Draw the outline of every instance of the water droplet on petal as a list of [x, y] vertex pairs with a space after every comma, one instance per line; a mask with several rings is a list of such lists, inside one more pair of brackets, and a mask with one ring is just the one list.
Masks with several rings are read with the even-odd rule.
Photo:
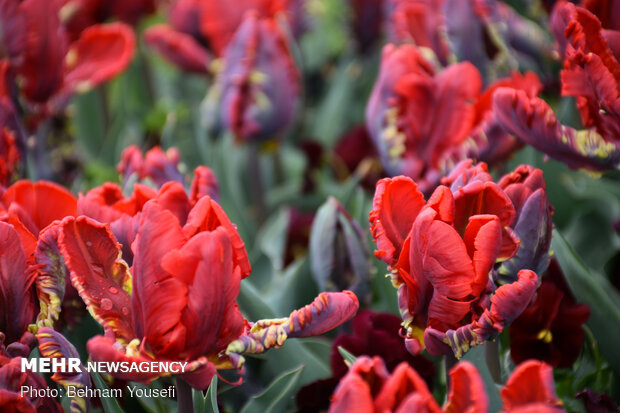
[[112, 300], [105, 298], [101, 300], [101, 308], [106, 311], [111, 310], [113, 306]]
[[115, 294], [118, 293], [119, 290], [118, 289], [114, 287], [110, 287], [109, 290], [109, 291], [111, 294]]
[[129, 313], [129, 309], [127, 307], [123, 306], [121, 310], [124, 315], [128, 315]]

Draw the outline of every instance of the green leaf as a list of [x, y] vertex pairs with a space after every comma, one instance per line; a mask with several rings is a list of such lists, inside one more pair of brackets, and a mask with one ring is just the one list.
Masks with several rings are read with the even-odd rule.
[[289, 226], [290, 216], [288, 209], [282, 208], [270, 217], [270, 218], [260, 229], [257, 236], [257, 242], [260, 249], [270, 260], [275, 270], [280, 271], [284, 265], [284, 255], [286, 248], [286, 232]]
[[598, 343], [601, 352], [615, 372], [620, 375], [620, 354], [617, 350], [620, 345], [620, 330], [609, 327], [620, 325], [620, 297], [605, 277], [587, 268], [577, 254], [567, 242], [559, 231], [554, 230], [552, 244], [553, 251], [578, 301], [590, 305], [590, 320], [586, 323], [591, 329]]
[[476, 346], [468, 351], [461, 360], [468, 361], [475, 365], [482, 377], [486, 390], [489, 401], [489, 413], [496, 413], [500, 411], [502, 407], [502, 403], [499, 395], [498, 386], [494, 381], [488, 368], [485, 357], [484, 346]]
[[316, 282], [320, 291], [325, 291], [335, 266], [334, 257], [335, 253], [334, 248], [334, 242], [338, 217], [338, 203], [334, 198], [329, 198], [318, 210], [314, 219], [311, 230], [309, 248], [310, 265], [312, 270], [312, 275]]
[[218, 380], [217, 375], [214, 375], [206, 395], [203, 395], [202, 391], [200, 390], [193, 389], [193, 397], [194, 413], [219, 413], [219, 410], [217, 402], [217, 394]]
[[354, 364], [357, 359], [357, 357], [352, 354], [345, 349], [341, 346], [338, 346], [338, 351], [343, 358], [345, 362], [349, 368]]
[[241, 413], [259, 412], [264, 413], [276, 413], [285, 411], [288, 403], [290, 402], [296, 388], [296, 384], [300, 377], [304, 366], [300, 366], [295, 369], [286, 372], [277, 377], [263, 392], [251, 398], [242, 409]]
[[[101, 397], [100, 399], [105, 413], [124, 413], [123, 409], [119, 405], [117, 400], [113, 397]], [[97, 388], [103, 390], [109, 390], [109, 388], [105, 382], [99, 374], [95, 372], [91, 372], [91, 376]]]

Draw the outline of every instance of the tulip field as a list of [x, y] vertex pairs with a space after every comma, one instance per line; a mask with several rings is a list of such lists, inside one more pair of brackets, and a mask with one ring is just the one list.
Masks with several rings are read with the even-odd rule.
[[0, 0], [0, 412], [77, 412], [129, 413], [284, 412], [614, 413], [620, 405], [620, 0]]

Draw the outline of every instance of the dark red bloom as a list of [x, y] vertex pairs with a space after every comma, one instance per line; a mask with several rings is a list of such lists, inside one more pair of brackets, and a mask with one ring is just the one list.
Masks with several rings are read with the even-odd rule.
[[579, 392], [575, 395], [576, 398], [581, 399], [587, 412], [592, 413], [618, 413], [618, 408], [612, 398], [606, 394], [598, 394], [590, 389], [586, 389]]
[[[131, 246], [134, 254], [131, 274], [119, 254], [121, 248], [107, 226], [86, 217], [68, 218], [63, 221], [59, 243], [73, 283], [95, 319], [103, 325], [106, 336], [97, 336], [89, 341], [88, 349], [93, 359], [100, 361], [129, 361], [172, 360], [189, 362], [180, 376], [195, 388], [206, 389], [217, 369], [238, 369], [244, 360], [238, 355], [245, 352], [257, 353], [274, 346], [280, 346], [286, 338], [320, 334], [351, 318], [357, 309], [357, 300], [351, 293], [323, 294], [313, 304], [291, 314], [289, 318], [276, 320], [263, 320], [253, 324], [243, 318], [236, 303], [241, 280], [250, 274], [250, 266], [244, 244], [234, 226], [217, 203], [208, 197], [202, 197], [190, 211], [183, 226], [172, 212], [162, 206], [159, 198], [147, 202], [142, 209], [138, 232]], [[118, 378], [148, 382], [158, 377], [158, 373], [116, 373]], [[265, 334], [262, 328], [278, 332], [274, 337]]]
[[217, 58], [222, 56], [247, 12], [254, 11], [261, 18], [284, 18], [296, 34], [299, 26], [300, 13], [297, 9], [297, 0], [245, 0], [237, 1], [233, 4], [223, 0], [174, 0], [170, 6], [169, 11], [169, 24], [156, 25], [146, 30], [145, 35], [145, 41], [167, 59], [184, 70], [197, 73], [211, 73], [209, 66], [212, 52]]
[[501, 393], [501, 397], [504, 404], [504, 408], [503, 412], [510, 413], [555, 413], [564, 412], [561, 402], [556, 395], [553, 377], [553, 369], [548, 365], [538, 361], [530, 360], [519, 365], [512, 373]]
[[449, 42], [445, 33], [446, 28], [444, 10], [444, 0], [392, 0], [393, 8], [389, 20], [391, 39], [394, 43], [400, 43], [411, 42], [419, 47], [429, 48], [434, 52], [438, 59], [443, 64], [447, 63], [451, 55]]
[[20, 160], [20, 157], [15, 138], [15, 134], [7, 128], [0, 129], [0, 186], [8, 186], [11, 182], [17, 171], [17, 166]]
[[[37, 116], [44, 116], [64, 108], [69, 97], [75, 92], [84, 92], [111, 78], [126, 68], [132, 58], [135, 45], [134, 33], [129, 26], [119, 23], [104, 25], [94, 25], [83, 31], [75, 41], [70, 42], [64, 24], [60, 21], [61, 1], [33, 0], [7, 0], [5, 13], [0, 14], [1, 25], [12, 29], [11, 36], [2, 36], [3, 46], [10, 52], [3, 58], [8, 58], [27, 108]], [[41, 67], [45, 67], [46, 71], [40, 71]]]
[[62, 412], [63, 408], [55, 399], [49, 396], [41, 397], [33, 397], [29, 392], [27, 396], [21, 396], [22, 385], [37, 390], [43, 390], [48, 387], [43, 378], [36, 373], [30, 371], [22, 372], [21, 365], [22, 358], [28, 357], [29, 349], [25, 354], [17, 355], [9, 354], [4, 346], [4, 336], [0, 331], [0, 411], [8, 413], [39, 412], [51, 413]]
[[358, 49], [362, 53], [366, 53], [380, 40], [383, 20], [383, 12], [386, 7], [387, 0], [351, 0], [350, 3], [352, 10], [352, 16], [351, 27], [354, 34]]
[[211, 89], [207, 98], [214, 113], [208, 115], [231, 132], [241, 141], [258, 141], [276, 138], [284, 132], [293, 122], [296, 112], [300, 91], [300, 75], [290, 52], [283, 28], [273, 19], [261, 19], [257, 12], [249, 12], [245, 19], [226, 48], [223, 58], [223, 66], [216, 79], [216, 83]]
[[450, 373], [452, 386], [446, 404], [442, 410], [429, 392], [425, 383], [416, 372], [406, 363], [400, 364], [391, 375], [387, 370], [382, 360], [378, 357], [371, 358], [364, 356], [357, 359], [347, 374], [340, 382], [332, 398], [332, 402], [329, 409], [329, 413], [342, 412], [356, 412], [369, 413], [389, 411], [396, 412], [429, 412], [439, 413], [443, 411], [456, 413], [475, 412], [485, 412], [488, 408], [488, 401], [482, 380], [474, 366], [467, 362], [459, 363]]
[[129, 2], [120, 0], [63, 0], [63, 22], [66, 26], [68, 31], [73, 39], [79, 37], [80, 33], [89, 27], [109, 20], [115, 18], [133, 26], [137, 24], [142, 17], [154, 12], [157, 0], [134, 0]]
[[4, 333], [7, 344], [18, 342], [27, 331], [29, 324], [34, 321], [35, 316], [38, 311], [35, 291], [33, 287], [37, 272], [36, 266], [29, 264], [17, 232], [13, 226], [4, 222], [0, 222], [0, 271], [0, 332]]
[[[409, 351], [416, 354], [426, 347], [431, 355], [452, 352], [459, 357], [470, 348], [494, 336], [522, 312], [531, 300], [537, 288], [537, 276], [533, 271], [521, 270], [514, 281], [495, 289], [489, 274], [497, 260], [513, 257], [519, 244], [510, 227], [515, 219], [515, 209], [510, 199], [498, 185], [486, 180], [487, 172], [474, 170], [468, 183], [451, 188], [439, 186], [427, 202], [412, 179], [403, 177], [387, 178], [378, 182], [370, 218], [371, 230], [377, 244], [376, 256], [388, 264], [394, 285], [398, 288], [399, 304], [403, 321], [403, 332]], [[450, 178], [455, 182], [464, 182], [456, 174]]]
[[363, 178], [361, 183], [365, 188], [374, 190], [375, 185], [378, 180], [385, 175], [379, 159], [379, 155], [373, 143], [366, 127], [366, 125], [362, 124], [351, 129], [342, 136], [337, 143], [334, 149], [336, 157], [332, 160], [334, 169], [336, 174], [339, 179], [343, 179], [347, 177], [351, 174], [357, 174]]
[[614, 0], [582, 0], [580, 5], [594, 14], [595, 14], [602, 24], [603, 28], [616, 31], [620, 30], [620, 3]]
[[512, 323], [510, 330], [510, 337], [511, 357], [517, 364], [529, 359], [537, 359], [545, 362], [554, 367], [566, 368], [571, 366], [578, 356], [584, 339], [583, 324], [589, 319], [589, 306], [577, 303], [564, 278], [558, 263], [554, 260], [544, 276], [535, 301]]

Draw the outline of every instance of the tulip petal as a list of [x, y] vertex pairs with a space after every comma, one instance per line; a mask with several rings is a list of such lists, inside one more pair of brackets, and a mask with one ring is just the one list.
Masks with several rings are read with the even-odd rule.
[[188, 239], [201, 231], [211, 231], [221, 226], [227, 231], [233, 246], [233, 257], [235, 264], [240, 267], [242, 278], [247, 277], [251, 272], [251, 266], [247, 254], [244, 243], [237, 231], [235, 226], [230, 220], [220, 205], [209, 197], [206, 196], [199, 199], [188, 215], [187, 221], [183, 228], [183, 232]]
[[533, 271], [527, 270], [521, 270], [518, 274], [518, 280], [510, 284], [503, 285], [496, 290], [491, 300], [491, 304], [490, 309], [485, 310], [478, 320], [474, 322], [474, 330], [483, 340], [494, 336], [521, 314], [526, 307], [530, 304], [538, 287], [538, 277]]
[[[37, 333], [37, 338], [39, 342], [39, 349], [42, 357], [64, 359], [66, 364], [68, 358], [75, 358], [79, 359], [79, 354], [73, 345], [60, 333], [48, 327], [42, 327]], [[91, 381], [89, 373], [81, 363], [79, 367], [82, 372], [65, 372], [57, 371], [51, 376], [52, 380], [66, 387], [70, 386], [77, 389], [82, 389], [91, 387]], [[90, 402], [89, 398], [74, 396], [71, 401], [71, 412], [89, 412]]]
[[135, 337], [134, 329], [131, 317], [131, 301], [129, 295], [131, 291], [131, 275], [128, 270], [126, 263], [120, 259], [121, 245], [117, 243], [108, 226], [84, 216], [76, 218], [67, 218], [63, 221], [59, 241], [60, 250], [71, 275], [71, 281], [86, 305], [91, 314], [104, 328], [106, 335], [110, 335], [125, 344]]
[[404, 241], [410, 232], [413, 222], [424, 205], [424, 197], [413, 180], [407, 177], [400, 176], [395, 178], [384, 178], [378, 182], [373, 200], [373, 209], [369, 215], [372, 235], [378, 245], [374, 255], [389, 265], [394, 265], [398, 259]]
[[195, 205], [201, 197], [208, 196], [217, 202], [219, 199], [219, 185], [216, 176], [210, 168], [201, 165], [195, 168], [193, 178], [190, 189], [190, 201]]
[[385, 382], [382, 387], [379, 393], [375, 398], [374, 403], [375, 411], [382, 412], [391, 411], [395, 411], [398, 406], [402, 407], [403, 402], [409, 394], [414, 393], [418, 395], [415, 404], [424, 407], [423, 412], [427, 412], [440, 413], [441, 411], [429, 390], [425, 382], [411, 366], [405, 362], [399, 365]]
[[179, 222], [182, 227], [185, 223], [188, 215], [191, 209], [190, 201], [182, 184], [178, 182], [168, 182], [162, 186], [157, 196], [157, 201], [163, 208], [172, 212]]
[[475, 278], [472, 281], [472, 295], [478, 297], [487, 286], [489, 279], [489, 274], [493, 267], [500, 251], [502, 235], [502, 230], [499, 218], [495, 215], [477, 215], [470, 218], [468, 225], [465, 231], [464, 239], [468, 252], [472, 259], [475, 274]]
[[93, 88], [115, 76], [127, 68], [133, 56], [135, 45], [135, 36], [130, 26], [119, 22], [103, 25], [93, 25], [84, 30], [77, 41], [72, 44], [67, 56], [65, 83], [62, 89], [67, 93], [72, 93], [73, 91], [84, 92]]
[[47, 101], [61, 89], [63, 82], [63, 65], [67, 49], [67, 37], [59, 18], [61, 3], [56, 1], [42, 0], [25, 0], [20, 5], [20, 9], [25, 17], [27, 33], [24, 39], [26, 43], [21, 46], [21, 60], [18, 66], [18, 75], [23, 78], [24, 85], [21, 91], [30, 102], [43, 103]]
[[39, 232], [50, 224], [55, 220], [60, 220], [67, 216], [76, 216], [77, 201], [71, 193], [59, 185], [48, 181], [40, 181], [34, 182], [22, 180], [17, 182], [7, 189], [2, 198], [4, 205], [18, 204], [26, 215], [20, 216], [20, 220], [30, 220], [33, 224], [33, 228], [27, 228], [37, 237]]
[[165, 209], [155, 201], [150, 201], [143, 207], [139, 231], [132, 245], [134, 260], [132, 269], [133, 275], [133, 293], [131, 299], [132, 304], [136, 336], [146, 338], [147, 343], [157, 354], [168, 355], [178, 355], [183, 348], [186, 329], [181, 323], [181, 316], [187, 301], [187, 285], [166, 271], [161, 266], [161, 260], [168, 252], [180, 248], [186, 241], [177, 218], [169, 211]]
[[464, 361], [457, 364], [450, 372], [450, 388], [447, 403], [444, 407], [444, 411], [449, 413], [454, 412], [488, 412], [488, 399], [483, 380], [475, 366], [467, 361]]
[[16, 230], [9, 224], [0, 221], [0, 310], [0, 329], [6, 336], [7, 343], [18, 341], [27, 328], [29, 323], [33, 320], [35, 314], [34, 295], [31, 287], [36, 278], [36, 272], [28, 266], [25, 254]]
[[61, 308], [67, 286], [71, 286], [70, 277], [67, 277], [67, 268], [58, 244], [58, 238], [60, 234], [62, 223], [58, 222], [49, 226], [44, 230], [40, 234], [35, 253], [35, 262], [40, 265], [39, 274], [36, 279], [36, 285], [40, 306], [40, 311], [37, 317], [37, 325], [41, 327], [45, 326], [49, 327], [53, 327], [55, 321], [59, 319]]
[[551, 407], [560, 407], [561, 403], [557, 397], [555, 391], [552, 368], [548, 365], [539, 361], [529, 360], [519, 365], [511, 375], [501, 393], [501, 397], [503, 401], [505, 410], [510, 411], [513, 409], [537, 403], [541, 403]]
[[472, 293], [472, 283], [475, 279], [472, 260], [468, 254], [465, 244], [453, 227], [441, 221], [436, 220], [431, 223], [427, 233], [412, 232], [412, 237], [423, 237], [427, 239], [427, 249], [423, 256], [423, 276], [430, 281], [436, 291], [442, 295], [454, 299], [464, 298]]
[[503, 128], [526, 143], [531, 145], [549, 156], [567, 164], [571, 169], [583, 168], [595, 171], [602, 171], [617, 168], [620, 163], [620, 151], [613, 144], [606, 142], [604, 138], [592, 129], [578, 131], [559, 123], [548, 104], [539, 98], [528, 98], [524, 92], [511, 89], [501, 88], [494, 94], [494, 111]]
[[213, 231], [200, 233], [191, 238], [181, 249], [171, 251], [162, 258], [162, 268], [188, 285], [187, 305], [182, 314], [182, 321], [185, 326], [194, 326], [187, 334], [186, 348], [193, 351], [187, 356], [191, 359], [206, 354], [216, 354], [241, 335], [245, 322], [236, 303], [240, 288], [240, 267], [233, 267], [231, 241], [225, 229], [219, 226]]
[[144, 39], [147, 44], [168, 60], [176, 65], [183, 70], [188, 72], [208, 74], [209, 72], [208, 67], [211, 57], [205, 48], [201, 45], [190, 35], [178, 31], [167, 25], [164, 24], [151, 27], [146, 30], [144, 34]]
[[357, 297], [351, 291], [344, 291], [340, 293], [322, 293], [310, 304], [298, 310], [293, 311], [287, 318], [262, 320], [257, 321], [252, 325], [251, 329], [238, 339], [229, 344], [225, 354], [235, 353], [239, 354], [246, 353], [254, 354], [261, 353], [272, 347], [278, 348], [283, 345], [287, 338], [301, 338], [322, 334], [353, 318], [360, 306]]

